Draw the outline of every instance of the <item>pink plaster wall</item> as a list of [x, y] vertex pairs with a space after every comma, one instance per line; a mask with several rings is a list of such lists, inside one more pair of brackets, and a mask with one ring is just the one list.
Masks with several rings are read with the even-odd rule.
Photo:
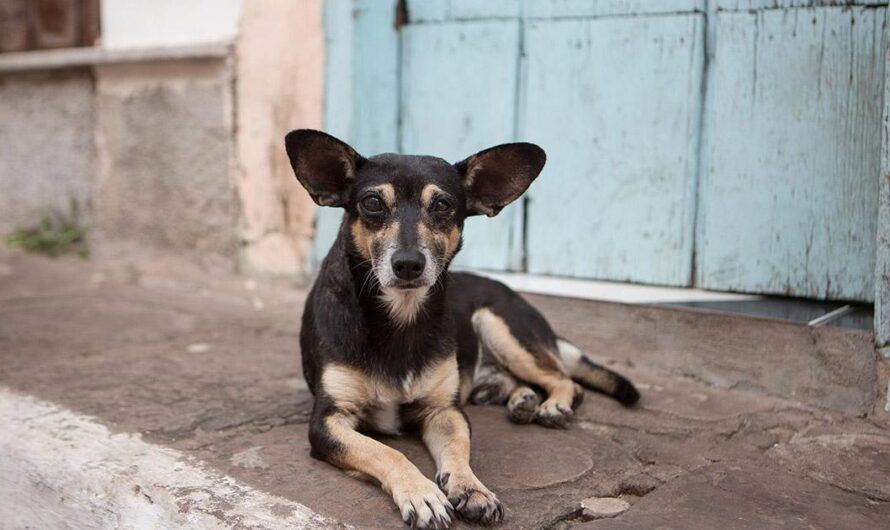
[[323, 111], [324, 39], [322, 23], [322, 0], [304, 0], [297, 2], [274, 0], [245, 0], [236, 45], [235, 107], [237, 155], [235, 177], [242, 208], [239, 233], [242, 242], [241, 265], [244, 271], [265, 274], [298, 274], [304, 271], [313, 232], [314, 204], [295, 180], [284, 151], [283, 136], [293, 128], [321, 128]]

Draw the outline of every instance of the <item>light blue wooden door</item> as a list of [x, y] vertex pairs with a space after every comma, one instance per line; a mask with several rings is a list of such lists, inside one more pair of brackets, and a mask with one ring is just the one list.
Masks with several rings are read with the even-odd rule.
[[726, 10], [716, 13], [714, 58], [710, 71], [710, 91], [701, 179], [697, 283], [705, 288], [833, 299], [872, 300], [881, 132], [885, 7], [827, 7], [749, 11], [745, 2], [723, 0]]
[[[407, 2], [408, 24], [396, 31], [376, 19], [394, 15], [394, 2], [348, 2], [335, 0], [342, 12], [334, 15], [328, 6], [329, 47], [349, 49], [352, 69], [347, 89], [341, 75], [331, 75], [331, 63], [343, 64], [343, 53], [329, 56], [328, 92], [341, 95], [328, 100], [328, 124], [343, 124], [344, 136], [366, 153], [366, 146], [387, 147], [394, 141], [399, 152], [433, 154], [454, 161], [497, 143], [522, 140], [539, 142], [548, 152], [549, 164], [524, 201], [507, 208], [495, 219], [477, 218], [467, 221], [464, 249], [456, 263], [480, 268], [677, 285], [688, 285], [691, 275], [694, 158], [701, 79], [702, 47], [701, 0], [617, 2], [414, 0]], [[336, 223], [336, 213], [319, 216], [316, 257], [328, 248]], [[393, 93], [400, 99], [397, 116], [389, 109]], [[398, 122], [397, 135], [381, 134], [394, 120]], [[396, 89], [388, 72], [394, 65], [399, 71]], [[384, 128], [361, 123], [367, 119], [383, 120]], [[524, 227], [525, 216], [537, 220]], [[349, 96], [348, 106], [338, 103]]]
[[521, 137], [538, 142], [548, 152], [548, 163], [537, 185], [531, 190], [528, 208], [528, 270], [533, 273], [671, 285], [688, 285], [691, 277], [696, 168], [704, 50], [703, 15], [691, 12], [677, 15], [645, 14], [633, 17], [595, 16], [553, 20], [530, 20], [526, 25], [525, 43], [528, 66], [523, 81], [524, 102]]
[[[537, 142], [548, 152], [548, 165], [525, 199], [492, 219], [469, 220], [460, 265], [585, 278], [836, 299], [871, 300], [873, 289], [886, 1], [845, 0], [841, 8], [826, 0], [407, 0], [328, 0], [325, 7], [328, 36], [326, 121], [328, 130], [368, 154], [386, 151], [431, 154], [455, 161], [489, 145], [517, 140]], [[325, 253], [339, 224], [339, 212], [320, 213], [314, 259]], [[396, 14], [405, 5], [408, 17]]]
[[[324, 21], [326, 37], [325, 100], [324, 118], [326, 131], [351, 144], [362, 154], [368, 156], [381, 153], [398, 151], [400, 44], [399, 31], [394, 22], [399, 0], [327, 0], [324, 5]], [[335, 239], [342, 219], [342, 209], [319, 208], [316, 215], [315, 234], [309, 265], [316, 270]]]
[[[415, 18], [415, 23], [403, 28], [401, 103], [401, 152], [436, 155], [455, 163], [484, 148], [514, 140], [519, 39], [519, 22], [515, 20], [489, 20], [456, 22]], [[464, 251], [457, 256], [456, 264], [496, 270], [517, 270], [522, 260], [522, 203], [505, 208], [496, 218], [474, 217], [465, 222]], [[434, 2], [415, 2], [408, 5], [443, 6]]]
[[[454, 162], [492, 145], [514, 140], [519, 47], [519, 2], [507, 1], [491, 2], [428, 0], [407, 3], [411, 24], [396, 28], [397, 0], [330, 0], [324, 5], [327, 49], [325, 124], [327, 131], [349, 142], [360, 152], [367, 155], [388, 152], [437, 155]], [[455, 264], [495, 270], [519, 270], [522, 258], [522, 204], [505, 208], [495, 219], [473, 218], [466, 222], [464, 249]], [[322, 207], [316, 217], [316, 232], [310, 264], [317, 268], [335, 238], [343, 212]], [[513, 20], [500, 20], [507, 14]], [[452, 16], [463, 20], [455, 23]]]

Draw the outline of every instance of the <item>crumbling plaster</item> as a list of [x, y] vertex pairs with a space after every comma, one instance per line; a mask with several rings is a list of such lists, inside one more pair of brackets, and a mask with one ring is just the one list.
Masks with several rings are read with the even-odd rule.
[[292, 275], [304, 272], [313, 233], [314, 206], [308, 195], [295, 180], [283, 147], [283, 136], [293, 128], [322, 128], [324, 49], [321, 1], [281, 2], [274, 0], [245, 0], [235, 52], [236, 134], [237, 154], [236, 179], [241, 208], [239, 235], [242, 242], [241, 267], [248, 272]]

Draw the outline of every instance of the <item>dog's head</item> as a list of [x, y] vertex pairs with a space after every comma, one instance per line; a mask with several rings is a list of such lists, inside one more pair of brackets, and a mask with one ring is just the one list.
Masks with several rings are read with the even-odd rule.
[[315, 130], [294, 130], [285, 137], [286, 149], [296, 176], [318, 205], [345, 208], [354, 249], [364, 259], [369, 261], [381, 288], [401, 290], [429, 288], [446, 269], [461, 245], [463, 224], [466, 217], [481, 214], [493, 216], [523, 193], [540, 172], [545, 162], [545, 153], [540, 147], [527, 143], [504, 144], [484, 150], [453, 165], [437, 157], [386, 154], [365, 158], [348, 145], [329, 135]]

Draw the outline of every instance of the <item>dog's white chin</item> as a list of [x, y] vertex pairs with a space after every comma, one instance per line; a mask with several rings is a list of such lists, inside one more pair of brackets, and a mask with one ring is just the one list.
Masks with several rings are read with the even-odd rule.
[[381, 288], [381, 298], [386, 308], [391, 319], [399, 326], [406, 326], [415, 322], [423, 306], [429, 291], [429, 286], [424, 286], [415, 288], [407, 288], [387, 287]]

